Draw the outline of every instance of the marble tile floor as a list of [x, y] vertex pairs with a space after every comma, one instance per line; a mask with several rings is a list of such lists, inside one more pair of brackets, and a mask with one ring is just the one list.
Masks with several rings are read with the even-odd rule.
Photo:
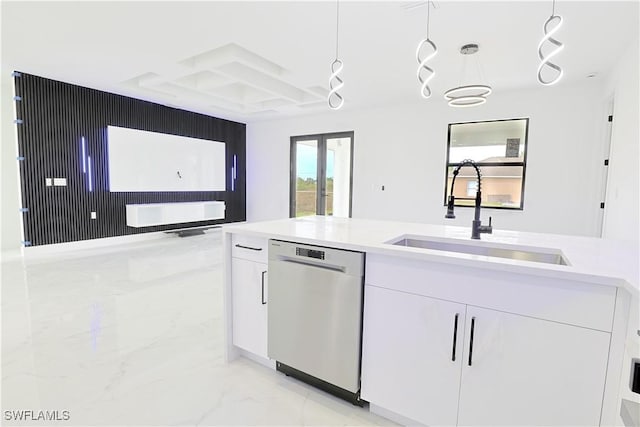
[[[184, 238], [173, 236], [105, 248], [70, 252], [59, 255], [40, 256], [3, 262], [1, 271], [2, 357], [1, 361], [2, 425], [106, 426], [119, 425], [270, 425], [274, 426], [315, 425], [337, 426], [352, 425], [392, 425], [389, 421], [246, 359], [226, 363], [223, 358], [222, 297], [222, 255], [220, 230], [212, 230], [203, 235]], [[45, 411], [68, 411], [69, 419], [61, 421], [14, 421], [6, 411]]]

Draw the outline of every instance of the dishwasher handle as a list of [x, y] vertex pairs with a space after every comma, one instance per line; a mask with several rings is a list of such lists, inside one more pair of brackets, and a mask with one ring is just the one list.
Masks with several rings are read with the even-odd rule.
[[281, 255], [277, 257], [279, 261], [287, 263], [300, 264], [306, 266], [311, 267], [328, 270], [333, 272], [346, 273], [346, 266], [340, 266], [329, 264], [323, 264], [314, 262], [310, 260], [304, 260], [296, 258]]

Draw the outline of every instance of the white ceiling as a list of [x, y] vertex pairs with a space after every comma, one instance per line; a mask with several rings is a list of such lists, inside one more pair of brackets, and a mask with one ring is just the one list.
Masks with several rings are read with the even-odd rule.
[[[326, 111], [329, 67], [335, 56], [335, 2], [271, 2], [151, 2], [10, 2], [2, 1], [2, 65], [17, 70], [225, 118], [247, 122], [260, 119]], [[495, 92], [530, 87], [542, 87], [536, 83], [537, 44], [542, 35], [542, 25], [551, 13], [551, 0], [532, 2], [437, 1], [431, 15], [431, 38], [440, 50], [431, 63], [437, 74], [433, 81], [434, 97], [421, 102], [443, 102], [444, 91], [461, 83], [489, 83]], [[368, 2], [343, 0], [340, 4], [340, 57], [343, 61], [345, 110], [421, 101], [416, 75], [415, 48], [426, 32], [426, 6], [419, 2]], [[566, 45], [556, 62], [566, 71], [560, 86], [584, 82], [588, 74], [597, 73], [596, 79], [602, 79], [639, 32], [639, 1], [558, 1], [555, 9], [565, 20], [556, 37]], [[474, 63], [470, 61], [463, 79], [460, 46], [471, 41], [481, 45], [477, 55], [487, 81], [479, 82]]]

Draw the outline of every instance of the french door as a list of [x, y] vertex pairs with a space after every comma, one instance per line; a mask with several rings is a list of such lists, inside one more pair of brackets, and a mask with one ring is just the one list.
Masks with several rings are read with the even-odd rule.
[[351, 217], [353, 148], [354, 132], [349, 132], [334, 133], [291, 137], [290, 192], [290, 217], [297, 217], [311, 215], [326, 215], [344, 217]]

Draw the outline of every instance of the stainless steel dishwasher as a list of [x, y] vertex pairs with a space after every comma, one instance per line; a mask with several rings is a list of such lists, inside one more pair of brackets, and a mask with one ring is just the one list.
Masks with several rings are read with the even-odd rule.
[[355, 404], [359, 404], [362, 321], [364, 262], [364, 253], [275, 240], [269, 240], [268, 356], [276, 361], [277, 370], [323, 389]]

